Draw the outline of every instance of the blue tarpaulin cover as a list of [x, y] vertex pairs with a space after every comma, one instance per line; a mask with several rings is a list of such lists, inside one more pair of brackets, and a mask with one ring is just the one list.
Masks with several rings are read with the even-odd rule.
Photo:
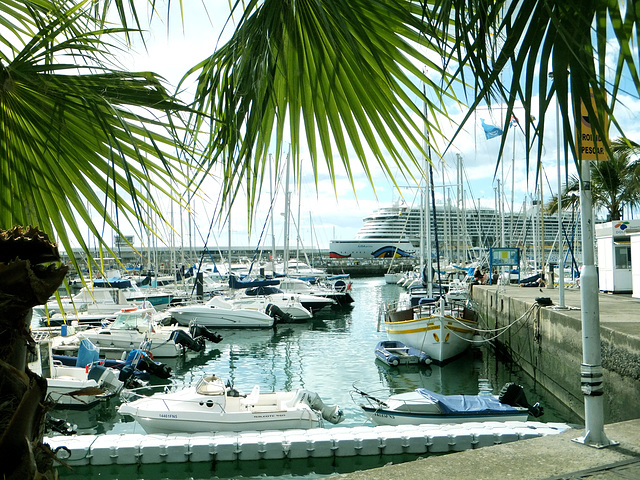
[[99, 349], [88, 339], [82, 339], [79, 346], [78, 350], [78, 354], [76, 362], [76, 366], [80, 367], [84, 367], [99, 360]]
[[446, 395], [438, 394], [423, 388], [415, 390], [428, 399], [436, 403], [445, 414], [464, 413], [499, 413], [504, 412], [517, 411], [518, 409], [509, 405], [500, 403], [498, 399], [492, 395]]

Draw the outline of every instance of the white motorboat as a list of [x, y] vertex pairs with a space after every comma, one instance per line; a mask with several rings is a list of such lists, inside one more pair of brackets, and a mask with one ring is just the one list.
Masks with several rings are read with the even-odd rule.
[[120, 371], [94, 363], [83, 366], [67, 366], [52, 359], [50, 340], [44, 339], [36, 343], [36, 352], [29, 360], [29, 369], [47, 380], [47, 396], [54, 404], [56, 408], [81, 409], [88, 409], [106, 400], [119, 394], [125, 384], [119, 379]]
[[[186, 326], [194, 322], [200, 325], [210, 328], [269, 328], [273, 326], [275, 320], [274, 316], [267, 314], [260, 304], [257, 308], [242, 308], [220, 296], [215, 296], [205, 303], [192, 304], [170, 308], [165, 312], [169, 315], [181, 325]], [[273, 309], [268, 310], [275, 313]]]
[[153, 395], [122, 404], [119, 408], [119, 414], [133, 416], [147, 433], [194, 433], [201, 432], [278, 430], [287, 429], [307, 429], [321, 426], [324, 420], [334, 423], [340, 423], [344, 417], [339, 407], [325, 405], [317, 394], [304, 390], [285, 392], [262, 393], [257, 385], [248, 395], [242, 395], [229, 384], [214, 376], [204, 376], [196, 386], [173, 392]]
[[421, 388], [410, 392], [392, 395], [384, 400], [355, 388], [355, 394], [367, 403], [358, 404], [375, 425], [387, 425], [454, 424], [469, 422], [503, 421], [526, 421], [529, 416], [538, 417], [543, 414], [543, 408], [537, 403], [531, 406], [528, 402], [521, 386], [513, 383], [508, 383], [502, 389], [499, 395], [486, 394], [474, 395], [443, 395]]
[[143, 308], [129, 307], [121, 310], [112, 324], [102, 327], [88, 329], [66, 337], [55, 337], [54, 350], [63, 353], [77, 349], [82, 339], [88, 339], [95, 345], [100, 348], [102, 353], [112, 358], [120, 358], [123, 352], [128, 352], [139, 347], [144, 342], [149, 343], [149, 352], [155, 357], [175, 357], [183, 353], [186, 347], [199, 352], [203, 347], [205, 338], [215, 341], [212, 336], [204, 335], [194, 339], [186, 328], [162, 326], [156, 322], [156, 311], [152, 308]]
[[399, 304], [391, 304], [386, 307], [384, 324], [388, 338], [424, 352], [437, 364], [443, 364], [453, 359], [464, 352], [470, 345], [477, 330], [477, 322], [475, 313], [462, 304], [446, 304], [442, 296], [439, 301], [430, 299], [415, 306], [400, 307]]
[[[295, 295], [279, 293], [269, 294], [261, 294], [260, 290], [266, 287], [256, 287], [255, 292], [250, 288], [236, 293], [232, 296], [224, 297], [235, 309], [244, 309], [255, 310], [265, 312], [272, 316], [277, 317], [277, 321], [285, 323], [305, 321], [310, 319], [314, 316], [309, 310], [305, 308]], [[247, 294], [247, 291], [251, 291], [251, 295]]]
[[302, 311], [298, 314], [297, 309], [292, 313], [291, 311], [293, 307], [289, 307], [289, 304], [295, 305], [298, 301], [308, 312], [312, 313], [325, 307], [329, 307], [338, 304], [333, 299], [311, 293], [302, 293], [290, 291], [286, 292], [281, 289], [274, 286], [257, 286], [245, 290], [244, 294], [251, 297], [262, 296], [266, 296], [270, 302], [278, 306], [282, 309], [285, 314], [296, 315], [297, 319], [305, 320], [308, 319], [307, 312]]
[[[353, 298], [350, 293], [350, 283], [339, 277], [328, 286], [329, 279], [322, 282], [316, 282], [314, 285], [307, 281], [300, 279], [288, 277], [279, 278], [280, 282], [278, 286], [285, 293], [300, 295], [308, 295], [318, 297], [323, 297], [334, 301], [336, 305], [345, 306], [353, 303]], [[304, 301], [301, 301], [304, 306]]]
[[54, 319], [72, 317], [79, 313], [86, 312], [94, 315], [99, 314], [112, 315], [120, 309], [136, 306], [136, 304], [128, 301], [122, 289], [116, 288], [96, 288], [90, 289], [84, 286], [78, 293], [69, 298], [53, 299], [48, 301], [46, 306], [50, 316]]

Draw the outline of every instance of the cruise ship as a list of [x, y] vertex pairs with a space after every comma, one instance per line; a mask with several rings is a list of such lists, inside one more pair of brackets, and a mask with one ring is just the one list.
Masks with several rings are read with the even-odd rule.
[[[436, 205], [435, 210], [437, 234], [434, 230], [432, 220], [428, 222], [431, 228], [432, 252], [436, 251], [435, 239], [438, 239], [437, 249], [442, 257], [454, 262], [466, 262], [478, 260], [490, 247], [518, 247], [533, 258], [535, 245], [540, 245], [542, 237], [546, 248], [550, 253], [558, 234], [558, 219], [556, 215], [540, 216], [538, 205], [531, 205], [522, 213], [501, 215], [496, 210], [484, 207], [463, 210], [450, 205]], [[422, 208], [409, 206], [400, 201], [396, 201], [390, 206], [383, 207], [363, 219], [363, 224], [354, 239], [330, 241], [330, 258], [339, 259], [360, 259], [414, 257], [419, 256], [421, 246], [420, 243], [423, 221]], [[565, 235], [576, 238], [580, 233], [579, 223], [576, 229], [576, 218], [569, 213], [563, 213]]]

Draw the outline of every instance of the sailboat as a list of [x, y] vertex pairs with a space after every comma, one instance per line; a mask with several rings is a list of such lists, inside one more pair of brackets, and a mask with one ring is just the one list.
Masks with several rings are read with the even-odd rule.
[[[423, 208], [424, 216], [421, 223], [425, 234], [421, 236], [421, 246], [422, 248], [422, 238], [426, 238], [427, 261], [424, 263], [424, 250], [421, 248], [422, 283], [426, 288], [425, 296], [421, 298], [413, 297], [409, 303], [400, 301], [386, 305], [384, 316], [384, 325], [389, 339], [403, 343], [408, 347], [415, 348], [429, 355], [435, 364], [443, 364], [462, 354], [469, 346], [477, 330], [476, 313], [466, 307], [466, 302], [455, 302], [447, 303], [440, 284], [438, 285], [439, 295], [434, 298], [432, 273], [431, 248], [431, 237], [429, 223], [429, 195], [424, 195]], [[426, 187], [424, 190], [432, 189], [432, 170], [428, 167]], [[425, 150], [430, 150], [427, 143]], [[438, 250], [436, 236], [436, 252]], [[440, 272], [438, 259], [438, 272]]]

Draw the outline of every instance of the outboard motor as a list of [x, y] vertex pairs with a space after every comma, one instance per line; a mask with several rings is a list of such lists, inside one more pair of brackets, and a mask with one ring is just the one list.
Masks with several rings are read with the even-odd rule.
[[210, 331], [205, 327], [193, 324], [189, 326], [189, 331], [192, 337], [195, 338], [202, 337], [214, 343], [219, 343], [223, 338], [222, 336], [216, 333]]
[[521, 407], [526, 408], [532, 416], [536, 418], [542, 416], [544, 412], [542, 407], [538, 402], [531, 406], [528, 402], [525, 395], [523, 387], [514, 383], [507, 383], [502, 388], [499, 394], [499, 400], [501, 403], [516, 407]]
[[293, 403], [302, 402], [306, 404], [313, 410], [320, 413], [323, 419], [328, 421], [333, 424], [338, 424], [344, 420], [344, 412], [336, 405], [325, 405], [321, 398], [317, 393], [304, 390], [300, 390]]
[[274, 304], [268, 304], [265, 311], [266, 314], [274, 318], [278, 322], [287, 322], [291, 320], [291, 316], [283, 311], [281, 308]]
[[140, 359], [137, 368], [141, 370], [146, 371], [150, 374], [162, 379], [166, 379], [170, 378], [172, 374], [171, 367], [170, 367], [159, 362], [156, 362], [150, 359], [147, 355], [143, 355]]
[[131, 365], [126, 365], [121, 368], [118, 380], [122, 382], [128, 388], [139, 388], [145, 385], [145, 381], [144, 383], [137, 374], [135, 368]]
[[171, 333], [170, 340], [173, 340], [176, 344], [180, 345], [185, 348], [193, 350], [197, 352], [201, 351], [204, 346], [204, 342], [199, 342], [195, 340], [187, 333], [181, 330], [176, 330]]

